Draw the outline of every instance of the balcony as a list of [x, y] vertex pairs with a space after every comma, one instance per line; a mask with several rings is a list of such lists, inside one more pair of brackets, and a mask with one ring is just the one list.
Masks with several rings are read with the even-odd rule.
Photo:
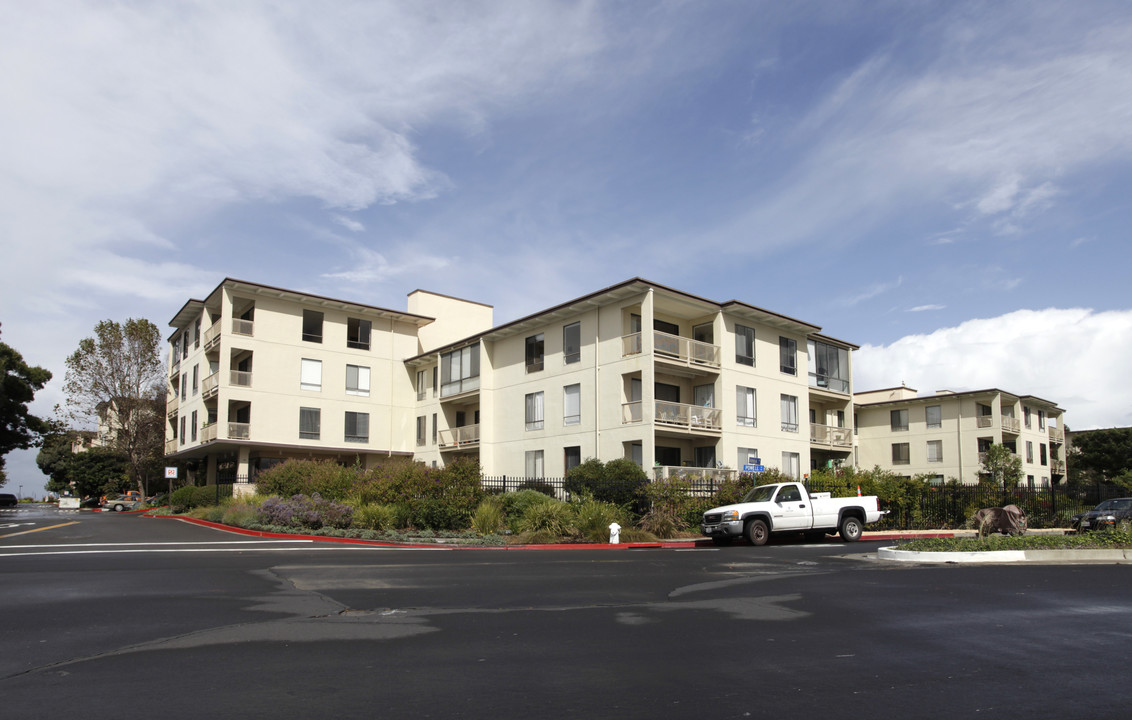
[[167, 399], [167, 418], [174, 418], [178, 415], [179, 405], [179, 396], [174, 396]]
[[214, 422], [206, 424], [201, 427], [201, 444], [213, 441], [217, 439], [217, 423]]
[[246, 336], [250, 337], [254, 335], [254, 321], [237, 318], [232, 318], [232, 334]]
[[[653, 348], [656, 357], [667, 362], [699, 368], [719, 368], [721, 364], [721, 350], [720, 346], [658, 331], [653, 331]], [[623, 349], [623, 357], [642, 353], [641, 333], [634, 333], [622, 337]]]
[[1064, 475], [1066, 472], [1066, 464], [1064, 460], [1054, 459], [1050, 459], [1050, 471], [1054, 474]]
[[236, 439], [245, 440], [250, 438], [250, 423], [232, 422], [228, 422], [228, 439]]
[[202, 382], [202, 397], [207, 400], [217, 395], [218, 392], [219, 372], [214, 372], [204, 378]]
[[251, 387], [252, 381], [252, 371], [230, 370], [230, 384], [235, 387]]
[[1049, 438], [1051, 442], [1063, 444], [1065, 440], [1064, 430], [1060, 427], [1051, 426], [1048, 428], [1049, 434]]
[[654, 418], [656, 424], [690, 430], [717, 432], [722, 431], [722, 411], [715, 408], [656, 400]]
[[1001, 419], [1001, 427], [1004, 432], [1008, 432], [1014, 434], [1018, 434], [1020, 431], [1020, 424], [1019, 420], [1013, 417], [1003, 415]]
[[176, 438], [165, 440], [164, 451], [167, 456], [176, 452], [178, 446], [178, 442]]
[[441, 450], [450, 450], [478, 446], [480, 439], [480, 426], [477, 424], [453, 428], [439, 431], [439, 445]]
[[837, 377], [819, 373], [810, 372], [808, 375], [808, 381], [809, 387], [825, 390], [848, 395], [850, 392], [850, 385], [848, 380]]
[[673, 478], [680, 478], [690, 482], [689, 494], [695, 497], [710, 497], [722, 481], [734, 479], [738, 474], [738, 470], [696, 467], [670, 466], [655, 466], [654, 471], [654, 479], [659, 480]]
[[847, 450], [852, 448], [852, 429], [848, 428], [815, 424], [810, 424], [810, 443], [827, 447]]
[[217, 323], [211, 326], [204, 332], [203, 339], [205, 352], [210, 352], [218, 348], [220, 343], [220, 336], [221, 324]]

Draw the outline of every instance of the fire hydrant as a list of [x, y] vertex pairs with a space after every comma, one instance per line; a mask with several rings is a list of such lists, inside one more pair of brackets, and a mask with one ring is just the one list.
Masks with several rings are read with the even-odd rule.
[[610, 537], [610, 544], [619, 544], [619, 538], [621, 526], [615, 522], [609, 525]]

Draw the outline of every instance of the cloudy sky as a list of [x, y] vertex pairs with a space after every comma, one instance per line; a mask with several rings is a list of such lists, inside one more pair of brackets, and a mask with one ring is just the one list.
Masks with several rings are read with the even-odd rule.
[[[62, 398], [63, 360], [102, 318], [147, 317], [163, 327], [188, 297], [204, 297], [225, 275], [402, 310], [407, 292], [420, 287], [491, 304], [500, 323], [637, 275], [719, 301], [738, 299], [821, 325], [825, 333], [862, 345], [854, 364], [858, 391], [905, 383], [924, 392], [998, 387], [1059, 402], [1072, 429], [1132, 424], [1132, 302], [1129, 298], [1132, 156], [1132, 5], [1124, 1], [756, 2], [325, 1], [70, 2], [9, 3], [0, 30], [0, 297], [1, 339], [58, 376], [34, 405], [44, 415]], [[40, 483], [22, 474], [33, 453], [9, 455], [11, 482]]]

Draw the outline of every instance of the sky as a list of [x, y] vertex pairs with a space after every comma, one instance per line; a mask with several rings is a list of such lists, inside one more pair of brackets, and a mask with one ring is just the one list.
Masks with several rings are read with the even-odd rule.
[[[854, 382], [857, 391], [907, 384], [923, 393], [996, 387], [1057, 402], [1072, 429], [1132, 425], [1132, 301], [1128, 299], [1132, 202], [1132, 3], [1099, 0], [806, 2], [694, 0], [688, 2], [378, 1], [8, 2], [0, 41], [0, 339], [56, 375], [32, 406], [42, 416], [63, 399], [64, 360], [102, 319], [149, 318], [164, 330], [179, 307], [231, 277], [396, 309], [418, 288], [491, 304], [498, 324], [637, 276], [718, 301], [739, 300], [820, 325], [824, 333], [856, 344]], [[8, 455], [9, 486], [41, 487], [33, 450]]]

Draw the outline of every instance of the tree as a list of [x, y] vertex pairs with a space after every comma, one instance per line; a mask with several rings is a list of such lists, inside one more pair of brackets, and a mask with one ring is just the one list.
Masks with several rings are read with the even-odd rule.
[[1008, 490], [1014, 490], [1023, 476], [1022, 459], [1004, 445], [998, 444], [991, 444], [984, 455], [984, 459], [982, 463], [982, 473], [992, 485]]
[[0, 484], [6, 479], [3, 472], [5, 454], [16, 449], [27, 449], [39, 443], [41, 436], [50, 428], [47, 422], [29, 413], [27, 405], [32, 401], [36, 392], [42, 389], [53, 375], [44, 368], [28, 365], [17, 351], [5, 343], [0, 342]]
[[1132, 471], [1132, 428], [1111, 428], [1113, 429], [1093, 430], [1074, 433], [1069, 458], [1069, 468], [1071, 480], [1076, 483], [1116, 482]]
[[98, 418], [106, 428], [105, 436], [109, 447], [123, 454], [127, 460], [129, 480], [144, 493], [146, 479], [160, 463], [164, 449], [164, 425], [165, 371], [161, 353], [162, 343], [160, 330], [149, 320], [132, 318], [121, 324], [107, 319], [95, 325], [95, 336], [82, 339], [78, 348], [66, 361], [67, 370], [64, 388], [73, 419], [87, 421]]
[[129, 461], [125, 454], [111, 448], [97, 447], [74, 455], [69, 464], [68, 476], [69, 480], [68, 486], [73, 489], [75, 495], [80, 497], [104, 495], [119, 493], [126, 489], [130, 483], [128, 475], [130, 468]]

